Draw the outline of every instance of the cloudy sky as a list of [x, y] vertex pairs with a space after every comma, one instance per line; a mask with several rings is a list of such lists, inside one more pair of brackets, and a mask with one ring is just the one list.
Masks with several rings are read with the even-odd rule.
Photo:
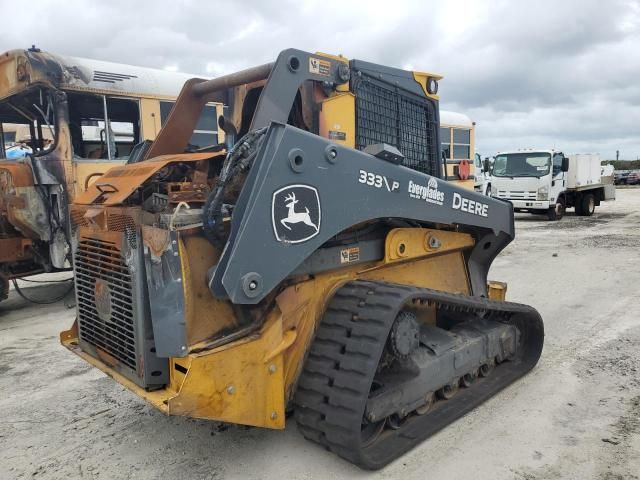
[[468, 114], [477, 124], [477, 151], [486, 155], [503, 149], [554, 146], [568, 152], [598, 152], [606, 158], [614, 158], [618, 149], [622, 160], [640, 158], [640, 0], [532, 0], [374, 1], [294, 0], [290, 1], [230, 0], [197, 1], [161, 0], [147, 2], [128, 0], [95, 1], [67, 0], [0, 0], [4, 21], [0, 33], [0, 51], [37, 44], [42, 49], [63, 54], [184, 71], [210, 77], [273, 60], [279, 50], [289, 47], [328, 52], [409, 69], [432, 71], [446, 76], [440, 85], [441, 108]]

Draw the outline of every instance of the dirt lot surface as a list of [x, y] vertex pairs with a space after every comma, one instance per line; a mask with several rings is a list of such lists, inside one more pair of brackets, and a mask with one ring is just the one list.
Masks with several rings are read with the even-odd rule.
[[[538, 307], [546, 323], [546, 343], [540, 364], [528, 375], [383, 470], [373, 473], [363, 472], [303, 439], [291, 421], [285, 431], [268, 431], [164, 416], [97, 370], [92, 368], [57, 344], [58, 332], [70, 326], [74, 313], [61, 302], [46, 307], [28, 304], [14, 293], [0, 307], [0, 479], [47, 479], [80, 478], [125, 479], [306, 478], [501, 479], [640, 479], [640, 189], [619, 190], [617, 201], [599, 207], [592, 219], [569, 215], [557, 224], [526, 214], [517, 215], [517, 240], [495, 261], [490, 278], [509, 282], [509, 299]], [[52, 295], [64, 288], [64, 284], [27, 289], [29, 295]]]

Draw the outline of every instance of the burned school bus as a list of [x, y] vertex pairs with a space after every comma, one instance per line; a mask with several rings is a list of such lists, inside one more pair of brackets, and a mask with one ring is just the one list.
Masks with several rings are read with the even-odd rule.
[[[13, 50], [0, 54], [0, 300], [6, 298], [9, 280], [34, 274], [70, 268], [70, 234], [68, 222], [68, 204], [91, 183], [113, 166], [122, 165], [129, 160], [136, 144], [156, 137], [168, 115], [183, 84], [190, 76], [185, 74], [53, 54], [33, 48], [26, 50]], [[222, 110], [220, 106], [208, 105], [201, 113], [201, 118], [189, 140], [191, 150], [219, 143], [216, 120]]]

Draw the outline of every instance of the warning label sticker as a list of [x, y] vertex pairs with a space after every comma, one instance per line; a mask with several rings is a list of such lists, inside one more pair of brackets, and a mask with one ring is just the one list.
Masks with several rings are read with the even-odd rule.
[[352, 247], [350, 248], [342, 249], [340, 252], [340, 259], [342, 264], [355, 262], [360, 259], [360, 251], [359, 247]]
[[309, 72], [315, 74], [325, 76], [329, 76], [330, 72], [331, 62], [312, 57], [309, 57]]
[[345, 141], [346, 139], [346, 132], [329, 130], [328, 135], [329, 139]]

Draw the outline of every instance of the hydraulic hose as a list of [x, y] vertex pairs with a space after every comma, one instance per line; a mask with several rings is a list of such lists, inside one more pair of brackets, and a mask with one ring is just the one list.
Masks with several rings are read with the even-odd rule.
[[[44, 300], [37, 300], [33, 298], [28, 297], [21, 289], [18, 285], [16, 279], [11, 279], [17, 294], [25, 300], [31, 303], [42, 305], [47, 305], [55, 303], [63, 299], [72, 291], [74, 287], [74, 282], [72, 278], [61, 281], [50, 281], [54, 283], [70, 282], [69, 286], [63, 293], [56, 297], [50, 299]], [[39, 282], [31, 280], [31, 282], [38, 283], [50, 283], [50, 282]]]
[[265, 127], [247, 134], [235, 144], [231, 151], [226, 156], [215, 187], [208, 197], [203, 209], [203, 228], [205, 236], [213, 245], [220, 249], [224, 248], [223, 207], [223, 200], [229, 183], [239, 172], [249, 169], [257, 154], [259, 146], [267, 128]]

